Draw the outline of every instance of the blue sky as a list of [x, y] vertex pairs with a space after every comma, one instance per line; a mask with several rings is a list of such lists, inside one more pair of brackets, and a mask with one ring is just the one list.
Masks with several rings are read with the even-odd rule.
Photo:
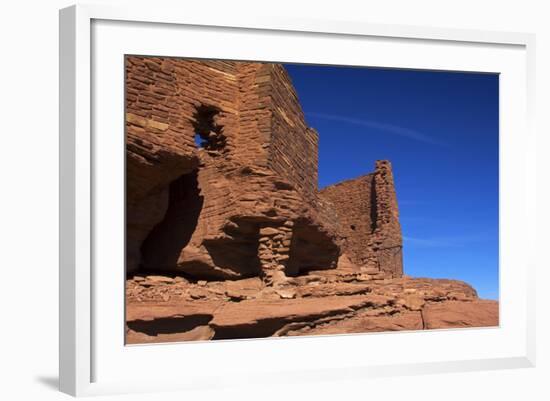
[[482, 298], [498, 299], [498, 75], [487, 74], [297, 65], [285, 65], [293, 81], [309, 125], [318, 130], [320, 138], [319, 153], [319, 187], [325, 186], [372, 171], [376, 159], [387, 159], [392, 162], [404, 239], [404, 273], [413, 276], [461, 279], [473, 285]]

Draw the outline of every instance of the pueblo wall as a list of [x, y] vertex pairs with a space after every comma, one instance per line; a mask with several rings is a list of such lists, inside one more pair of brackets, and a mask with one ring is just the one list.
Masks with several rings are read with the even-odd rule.
[[374, 173], [326, 187], [320, 191], [320, 196], [329, 203], [338, 216], [339, 226], [339, 231], [344, 237], [342, 251], [353, 264], [364, 266], [373, 270], [387, 273], [393, 277], [401, 277], [403, 273], [402, 260], [402, 240], [396, 196], [391, 165], [388, 161], [377, 161]]
[[[125, 60], [126, 78], [125, 96], [126, 104], [126, 144], [127, 252], [127, 269], [134, 272], [141, 262], [140, 247], [152, 228], [161, 221], [168, 208], [170, 184], [184, 174], [188, 174], [198, 168], [200, 160], [194, 138], [196, 132], [202, 132], [206, 135], [211, 131], [218, 131], [216, 135], [226, 142], [225, 146], [229, 149], [233, 146], [233, 138], [226, 138], [225, 132], [235, 132], [240, 120], [236, 107], [239, 91], [238, 70], [236, 64], [219, 61], [202, 62], [153, 57], [127, 56]], [[261, 157], [262, 153], [258, 152], [255, 157]], [[180, 91], [185, 86], [185, 92]]]
[[360, 265], [366, 265], [373, 255], [372, 250], [367, 248], [374, 229], [373, 221], [377, 220], [375, 214], [376, 210], [372, 197], [374, 178], [374, 174], [368, 174], [358, 178], [344, 181], [334, 185], [329, 186], [320, 191], [320, 196], [330, 202], [330, 207], [336, 212], [339, 225], [339, 232], [343, 235], [345, 239], [343, 247], [343, 251], [352, 263]]
[[[127, 223], [127, 271], [174, 271], [205, 279], [232, 279], [262, 274], [267, 281], [311, 267], [334, 268], [340, 251], [334, 224], [320, 212], [316, 200], [316, 136], [305, 124], [299, 104], [286, 74], [281, 66], [257, 63], [189, 60], [155, 57], [128, 56], [126, 60]], [[286, 136], [293, 141], [293, 146], [283, 146]], [[200, 136], [200, 147], [195, 144], [195, 136]], [[294, 155], [292, 148], [300, 149]]]
[[403, 246], [397, 199], [391, 163], [386, 160], [376, 161], [376, 167], [374, 177], [374, 205], [376, 205], [376, 218], [373, 235], [371, 239], [372, 248], [376, 253], [376, 257], [380, 270], [391, 273], [395, 277], [401, 277], [403, 274], [402, 249]]
[[287, 275], [296, 275], [306, 270], [335, 268], [342, 249], [357, 268], [370, 267], [395, 275], [401, 275], [401, 240], [391, 168], [387, 162], [377, 162], [376, 173], [317, 192], [318, 135], [306, 122], [294, 88], [283, 66], [275, 64], [221, 61], [204, 61], [154, 57], [127, 56], [126, 61], [127, 230], [127, 271], [132, 272], [139, 270], [180, 272], [198, 279], [233, 279], [261, 275], [269, 285]]
[[271, 128], [271, 136], [269, 165], [273, 170], [293, 184], [298, 190], [310, 197], [317, 191], [318, 173], [318, 133], [313, 129], [308, 127], [305, 121], [303, 112], [296, 93], [289, 76], [283, 66], [276, 64], [270, 64], [271, 76], [271, 109], [272, 113]]

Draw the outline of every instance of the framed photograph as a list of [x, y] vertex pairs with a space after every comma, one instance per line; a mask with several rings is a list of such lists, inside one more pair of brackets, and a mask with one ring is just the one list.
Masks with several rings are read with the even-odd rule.
[[197, 389], [234, 385], [243, 376], [258, 383], [349, 378], [523, 367], [534, 365], [533, 227], [535, 222], [533, 169], [534, 137], [531, 121], [534, 75], [534, 36], [526, 34], [380, 25], [354, 22], [310, 21], [261, 17], [207, 17], [148, 9], [117, 9], [101, 6], [74, 6], [60, 11], [60, 244], [60, 390], [75, 395]]

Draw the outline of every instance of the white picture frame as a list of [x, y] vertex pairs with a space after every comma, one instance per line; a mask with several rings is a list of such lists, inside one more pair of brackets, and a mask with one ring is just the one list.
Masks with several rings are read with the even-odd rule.
[[[138, 378], [129, 367], [141, 361], [168, 360], [176, 347], [184, 347], [188, 357], [216, 358], [221, 353], [242, 360], [241, 374], [254, 361], [248, 372], [256, 382], [279, 380], [322, 380], [350, 377], [356, 380], [377, 376], [449, 372], [535, 366], [534, 280], [535, 258], [529, 250], [533, 243], [536, 210], [533, 206], [535, 195], [534, 169], [535, 135], [532, 125], [534, 79], [534, 35], [527, 34], [371, 24], [364, 22], [284, 19], [257, 15], [235, 16], [195, 15], [176, 10], [78, 5], [60, 11], [60, 390], [73, 395], [86, 395], [174, 389], [196, 389], [229, 385], [233, 380], [222, 370], [211, 372], [199, 362], [184, 380], [181, 375], [152, 374], [149, 381]], [[334, 37], [341, 41], [344, 53], [346, 40], [361, 46], [366, 42], [380, 60], [375, 65], [389, 67], [451, 69], [498, 72], [505, 77], [501, 92], [501, 138], [505, 140], [501, 154], [501, 324], [500, 328], [424, 333], [373, 334], [347, 336], [344, 344], [341, 336], [282, 340], [270, 339], [194, 344], [182, 344], [133, 347], [128, 353], [120, 340], [110, 343], [109, 338], [124, 337], [112, 324], [123, 309], [122, 281], [124, 267], [112, 270], [113, 278], [94, 270], [103, 259], [96, 246], [102, 241], [100, 216], [103, 212], [96, 196], [103, 182], [98, 157], [114, 171], [123, 157], [117, 144], [94, 137], [95, 130], [112, 129], [123, 137], [118, 125], [109, 126], [108, 117], [97, 104], [98, 97], [110, 90], [122, 93], [122, 87], [104, 85], [109, 79], [102, 68], [111, 65], [113, 74], [124, 74], [108, 57], [119, 59], [121, 52], [170, 56], [199, 54], [173, 54], [169, 44], [154, 50], [168, 34], [176, 34], [187, 27], [195, 37], [203, 35], [206, 46], [217, 32], [248, 38], [260, 33], [267, 41], [293, 37], [297, 40], [330, 42]], [[391, 337], [397, 350], [424, 345], [436, 348], [448, 341], [466, 341], [481, 346], [468, 354], [457, 342], [455, 352], [464, 352], [465, 357], [449, 353], [421, 360], [415, 355], [386, 358], [373, 352], [368, 360], [357, 359], [362, 355], [343, 352], [346, 346], [358, 348], [373, 338], [380, 343]], [[237, 44], [234, 49], [220, 50], [219, 57], [265, 60], [269, 57]], [[494, 56], [487, 61], [489, 67], [480, 69], [470, 54], [461, 65], [451, 63], [456, 54], [474, 52], [481, 59], [494, 50]], [[299, 361], [290, 369], [284, 368], [284, 358], [290, 354], [312, 356], [310, 363]], [[426, 54], [425, 60], [403, 61], [409, 47]], [[262, 362], [267, 348], [275, 350], [282, 360], [273, 359], [271, 367]], [[429, 53], [439, 52], [446, 59], [437, 64], [430, 61]], [[329, 356], [321, 362], [313, 357], [321, 346]], [[112, 108], [110, 118], [124, 120], [117, 106]], [[118, 171], [108, 185], [118, 186], [123, 172]], [[398, 46], [403, 52], [379, 51], [382, 42], [384, 47]], [[126, 50], [124, 43], [139, 39], [143, 42]], [[124, 210], [122, 202], [114, 203], [114, 216]], [[100, 303], [94, 296], [99, 289], [105, 295]], [[112, 305], [113, 314], [107, 313], [106, 302]], [[349, 63], [363, 65], [359, 58]], [[120, 235], [111, 243], [120, 245]], [[311, 58], [305, 61], [319, 62], [323, 59]], [[524, 191], [513, 191], [518, 183]], [[140, 37], [141, 30], [147, 30], [147, 36]], [[296, 57], [287, 49], [289, 58]]]

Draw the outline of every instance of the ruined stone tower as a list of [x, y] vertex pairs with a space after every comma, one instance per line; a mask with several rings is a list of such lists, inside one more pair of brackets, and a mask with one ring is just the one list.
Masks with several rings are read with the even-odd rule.
[[399, 277], [403, 274], [402, 261], [402, 241], [396, 195], [394, 187], [393, 176], [390, 163], [384, 160], [376, 162], [375, 172], [353, 179], [329, 186], [320, 191], [319, 195], [330, 202], [338, 217], [339, 226], [338, 230], [345, 239], [340, 250], [353, 264], [367, 267], [389, 273], [395, 277]]
[[373, 173], [318, 190], [318, 133], [306, 124], [298, 98], [284, 67], [278, 64], [174, 59], [170, 58], [127, 56], [126, 61], [127, 236], [127, 272], [148, 271], [177, 272], [194, 279], [220, 280], [259, 276], [269, 285], [312, 269], [350, 268], [396, 278], [402, 275], [402, 243], [392, 171], [389, 161], [377, 161]]

